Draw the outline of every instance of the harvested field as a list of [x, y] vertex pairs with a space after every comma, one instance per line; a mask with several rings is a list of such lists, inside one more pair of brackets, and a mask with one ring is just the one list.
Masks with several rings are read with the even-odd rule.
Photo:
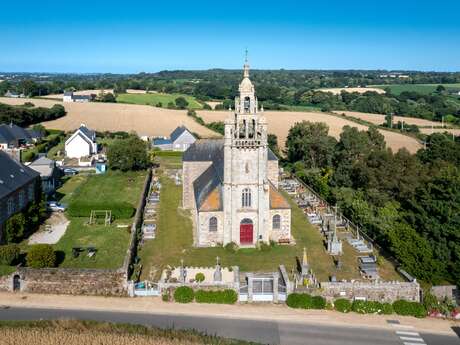
[[343, 91], [345, 91], [350, 93], [357, 92], [357, 93], [374, 92], [381, 94], [385, 93], [385, 92], [382, 88], [365, 87], [361, 88], [356, 87], [352, 88], [325, 88], [317, 89], [317, 91], [328, 92], [332, 93], [335, 95], [339, 94]]
[[[263, 113], [268, 122], [269, 132], [277, 135], [280, 147], [284, 147], [285, 141], [289, 130], [295, 123], [303, 121], [318, 122], [325, 122], [329, 127], [329, 134], [338, 139], [343, 127], [347, 125], [352, 127], [356, 127], [361, 130], [366, 130], [368, 127], [337, 116], [327, 114], [318, 112], [285, 112], [267, 111]], [[415, 153], [421, 146], [416, 139], [397, 133], [378, 129], [384, 135], [388, 146], [396, 151], [404, 147], [411, 153]], [[222, 121], [229, 116], [229, 111], [198, 111], [198, 115], [202, 117], [207, 122], [218, 121]]]
[[[354, 117], [372, 123], [376, 125], [380, 125], [385, 122], [385, 115], [379, 114], [366, 113], [350, 111], [335, 111], [333, 112], [340, 115], [344, 114], [347, 116]], [[439, 122], [423, 119], [411, 117], [395, 116], [393, 118], [393, 122], [396, 123], [399, 121], [403, 121], [408, 124], [415, 125], [422, 127], [440, 126], [442, 124]]]
[[460, 136], [460, 129], [456, 128], [457, 129], [438, 128], [420, 128], [420, 132], [424, 133], [425, 134], [441, 133], [446, 132], [453, 134], [456, 136]]
[[144, 345], [181, 345], [220, 344], [225, 345], [248, 344], [247, 342], [221, 338], [219, 337], [202, 335], [195, 331], [167, 329], [164, 330], [136, 325], [117, 324], [88, 321], [67, 320], [45, 321], [3, 321], [0, 325], [0, 344], [17, 345], [27, 344], [34, 345], [58, 345], [62, 344], [73, 345], [87, 344], [110, 345], [126, 345], [131, 344]]
[[50, 107], [55, 104], [62, 104], [68, 113], [66, 116], [59, 119], [43, 123], [44, 127], [68, 131], [72, 131], [78, 128], [82, 122], [90, 128], [100, 131], [136, 131], [139, 135], [158, 136], [168, 136], [177, 126], [184, 125], [191, 131], [196, 133], [203, 137], [216, 137], [218, 134], [195, 122], [194, 119], [186, 115], [186, 110], [172, 110], [143, 105], [136, 105], [116, 103], [64, 103], [51, 100], [37, 99], [17, 99], [0, 97], [0, 103], [15, 105], [21, 105], [25, 102], [31, 102], [37, 106]]
[[[94, 94], [98, 95], [102, 90], [98, 89], [99, 90], [93, 89], [95, 90], [89, 90], [75, 91], [74, 94], [77, 95], [89, 95]], [[126, 91], [127, 93], [136, 94], [145, 94], [146, 92], [145, 90], [141, 90], [127, 89]], [[62, 98], [63, 94], [49, 94], [51, 95], [42, 96], [42, 98], [51, 98], [49, 99]], [[113, 93], [113, 89], [104, 89], [103, 91], [106, 93]]]

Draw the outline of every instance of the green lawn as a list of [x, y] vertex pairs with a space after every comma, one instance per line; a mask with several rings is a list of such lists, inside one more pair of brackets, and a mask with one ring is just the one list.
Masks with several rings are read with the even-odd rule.
[[276, 271], [279, 265], [284, 264], [290, 271], [295, 265], [297, 256], [301, 257], [303, 248], [306, 247], [312, 268], [320, 280], [327, 280], [331, 274], [335, 274], [339, 279], [345, 278], [350, 279], [360, 277], [356, 265], [356, 255], [347, 255], [342, 271], [336, 272], [332, 257], [327, 254], [324, 248], [322, 237], [316, 228], [309, 224], [301, 210], [289, 198], [292, 208], [292, 234], [297, 242], [296, 246], [275, 246], [266, 251], [255, 249], [241, 249], [234, 253], [221, 247], [207, 248], [196, 248], [192, 246], [193, 241], [192, 234], [192, 223], [188, 213], [178, 208], [181, 202], [182, 190], [181, 186], [177, 186], [169, 178], [161, 176], [162, 189], [159, 212], [157, 238], [146, 242], [140, 253], [141, 261], [143, 266], [142, 279], [149, 278], [150, 267], [157, 268], [157, 279], [160, 271], [168, 265], [174, 266], [179, 264], [182, 258], [188, 266], [213, 266], [218, 255], [224, 266], [239, 266], [242, 271]]
[[[118, 228], [119, 224], [130, 225], [133, 219], [116, 219], [112, 226], [96, 225], [88, 225], [89, 215], [86, 217], [68, 217], [71, 222], [64, 235], [54, 247], [60, 259], [59, 267], [94, 268], [116, 269], [122, 266], [130, 236], [126, 227]], [[101, 202], [105, 200], [130, 202], [136, 208], [147, 172], [109, 172], [103, 175], [93, 175], [89, 176], [77, 175], [67, 179], [65, 183], [58, 191], [62, 197], [61, 201], [69, 203], [76, 200]], [[89, 258], [86, 252], [82, 252], [78, 258], [72, 258], [72, 247], [79, 247], [86, 248], [90, 246], [96, 247], [97, 253], [93, 258]]]
[[460, 91], [460, 83], [455, 84], [399, 84], [377, 85], [369, 85], [369, 87], [375, 87], [384, 89], [386, 88], [390, 88], [393, 94], [399, 95], [401, 93], [405, 91], [415, 91], [424, 94], [429, 94], [435, 91], [438, 85], [442, 85], [449, 91], [453, 91], [457, 90]]
[[185, 98], [189, 104], [188, 108], [195, 109], [202, 109], [202, 104], [197, 101], [195, 97], [183, 94], [172, 94], [158, 93], [136, 94], [127, 94], [119, 94], [117, 97], [117, 102], [123, 103], [151, 105], [156, 106], [160, 102], [162, 103], [162, 107], [167, 107], [168, 102], [173, 102], [174, 104], [176, 98], [181, 97]]

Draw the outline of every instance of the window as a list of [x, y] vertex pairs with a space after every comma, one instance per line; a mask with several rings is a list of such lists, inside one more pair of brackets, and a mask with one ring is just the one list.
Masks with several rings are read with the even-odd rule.
[[274, 215], [272, 221], [272, 228], [275, 230], [279, 230], [281, 227], [281, 219], [280, 215]]
[[25, 194], [24, 190], [21, 190], [19, 193], [19, 208], [22, 209], [24, 207], [25, 203]]
[[244, 110], [246, 113], [250, 112], [250, 97], [245, 97], [244, 102]]
[[216, 217], [211, 217], [209, 220], [209, 231], [212, 232], [216, 232], [217, 230], [217, 226], [218, 222]]
[[33, 201], [34, 199], [35, 190], [34, 189], [34, 185], [33, 183], [28, 186], [28, 197], [29, 201]]
[[249, 188], [245, 188], [242, 193], [242, 207], [251, 207], [251, 192]]
[[12, 197], [11, 196], [8, 200], [7, 206], [7, 210], [8, 216], [12, 215], [14, 212], [14, 201]]

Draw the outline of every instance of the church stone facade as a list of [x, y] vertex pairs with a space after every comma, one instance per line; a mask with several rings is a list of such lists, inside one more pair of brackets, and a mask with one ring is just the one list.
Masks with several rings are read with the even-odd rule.
[[278, 189], [278, 180], [279, 176], [278, 159], [268, 147], [267, 140], [267, 123], [264, 117], [260, 114], [254, 87], [249, 78], [249, 64], [244, 64], [244, 76], [239, 86], [239, 97], [235, 97], [235, 110], [225, 122], [225, 132], [224, 139], [211, 139], [197, 140], [183, 155], [183, 207], [192, 211], [195, 231], [194, 240], [196, 246], [207, 246], [224, 245], [233, 242], [240, 246], [254, 247], [259, 241], [267, 243], [271, 241], [286, 243], [291, 242], [291, 211], [290, 206]]

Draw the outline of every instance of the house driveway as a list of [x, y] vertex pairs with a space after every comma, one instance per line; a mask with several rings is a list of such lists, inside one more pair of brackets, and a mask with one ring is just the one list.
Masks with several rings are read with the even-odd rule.
[[32, 235], [29, 239], [28, 244], [53, 244], [57, 243], [64, 234], [70, 222], [65, 216], [62, 212], [52, 212], [50, 217], [46, 220], [44, 224], [40, 226], [40, 230]]

